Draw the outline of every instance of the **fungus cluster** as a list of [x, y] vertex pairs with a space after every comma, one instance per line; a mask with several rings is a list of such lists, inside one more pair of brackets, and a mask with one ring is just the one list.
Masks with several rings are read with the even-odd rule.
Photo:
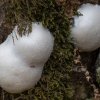
[[[34, 23], [32, 23], [32, 32], [27, 35], [23, 35], [21, 38], [18, 33], [17, 26], [15, 26], [15, 27], [11, 34], [7, 37], [6, 41], [0, 45], [0, 86], [5, 90], [8, 92], [13, 93], [18, 93], [22, 92], [31, 88], [38, 82], [41, 77], [42, 72], [44, 65], [50, 56], [51, 52], [52, 52], [54, 43], [54, 39], [49, 30], [44, 28], [40, 22], [40, 24]], [[14, 39], [11, 38], [13, 37]]]
[[100, 48], [100, 7], [99, 5], [95, 5], [87, 3], [88, 4], [83, 4], [78, 10], [79, 14], [80, 13], [82, 14], [79, 16], [73, 16], [74, 20], [74, 25], [75, 26], [71, 27], [71, 36], [74, 37], [75, 43], [76, 47], [77, 46], [84, 51], [92, 51], [98, 48], [99, 46]]

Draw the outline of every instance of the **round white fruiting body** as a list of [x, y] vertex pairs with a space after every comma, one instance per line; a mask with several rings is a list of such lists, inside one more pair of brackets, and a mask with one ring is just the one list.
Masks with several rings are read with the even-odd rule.
[[[8, 37], [5, 42], [0, 45], [0, 86], [5, 90], [11, 93], [18, 93], [22, 92], [31, 88], [38, 82], [41, 77], [42, 72], [44, 65], [50, 56], [51, 52], [52, 52], [54, 43], [54, 39], [50, 32], [41, 25], [43, 24], [32, 23], [32, 32], [27, 35], [23, 35], [21, 38], [18, 34], [17, 27], [17, 25], [12, 32]], [[14, 37], [14, 42], [13, 40]]]
[[99, 46], [100, 48], [100, 5], [95, 5], [87, 3], [88, 4], [83, 4], [78, 10], [78, 12], [82, 14], [81, 16], [76, 16], [72, 17], [74, 18], [74, 25], [75, 26], [71, 27], [71, 35], [74, 39], [75, 41], [75, 45], [77, 46], [84, 51], [92, 51], [98, 48]]

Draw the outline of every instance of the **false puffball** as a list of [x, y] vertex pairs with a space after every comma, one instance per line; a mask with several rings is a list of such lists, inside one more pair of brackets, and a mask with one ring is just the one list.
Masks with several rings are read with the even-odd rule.
[[95, 5], [87, 3], [88, 4], [83, 4], [78, 10], [78, 12], [82, 14], [83, 15], [77, 16], [72, 17], [74, 18], [74, 25], [75, 26], [71, 27], [71, 35], [74, 39], [75, 41], [75, 45], [77, 46], [84, 51], [92, 51], [98, 48], [99, 46], [100, 48], [100, 5], [95, 4], [97, 5]]
[[7, 38], [5, 42], [0, 45], [0, 86], [5, 90], [8, 92], [13, 93], [18, 93], [22, 92], [31, 88], [38, 82], [41, 77], [42, 72], [44, 65], [50, 56], [51, 52], [52, 52], [54, 43], [54, 39], [52, 35], [49, 31], [49, 30], [43, 27], [41, 23], [37, 24], [38, 23], [32, 23], [32, 32], [28, 35], [24, 35], [21, 37], [19, 36], [17, 28], [19, 26], [15, 26], [14, 30], [12, 32]]

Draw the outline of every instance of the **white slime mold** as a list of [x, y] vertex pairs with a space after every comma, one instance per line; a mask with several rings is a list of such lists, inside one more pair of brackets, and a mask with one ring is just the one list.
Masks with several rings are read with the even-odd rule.
[[89, 4], [84, 4], [78, 9], [78, 13], [79, 12], [83, 15], [81, 16], [74, 16], [74, 19], [75, 23], [73, 27], [71, 27], [71, 36], [74, 37], [75, 42], [76, 46], [77, 46], [84, 51], [92, 51], [98, 48], [99, 46], [100, 48], [100, 5], [95, 5], [91, 4], [87, 3]]
[[[8, 92], [13, 93], [18, 93], [22, 92], [31, 88], [38, 82], [41, 77], [42, 72], [44, 65], [50, 56], [51, 52], [52, 52], [54, 43], [54, 39], [50, 32], [47, 29], [43, 28], [42, 24], [40, 23], [41, 24], [32, 23], [32, 32], [25, 36], [23, 35], [21, 38], [18, 34], [17, 27], [17, 25], [12, 32], [8, 37], [5, 42], [0, 45], [0, 86], [5, 90]], [[12, 38], [12, 37], [14, 37], [14, 42]], [[17, 35], [17, 39], [16, 37]]]

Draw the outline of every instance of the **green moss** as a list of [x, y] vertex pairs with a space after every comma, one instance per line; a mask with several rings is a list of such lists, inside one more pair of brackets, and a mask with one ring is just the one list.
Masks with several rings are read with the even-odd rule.
[[99, 85], [100, 83], [100, 52], [99, 54], [95, 65], [96, 69], [96, 79], [98, 83]]
[[93, 98], [89, 98], [91, 99], [85, 99], [88, 100], [93, 100]]
[[[41, 80], [39, 82], [34, 88], [19, 95], [9, 95], [8, 93], [10, 100], [13, 98], [15, 99], [13, 100], [72, 100], [72, 97], [74, 93], [73, 87], [71, 84], [70, 73], [71, 75], [70, 69], [72, 64], [73, 58], [73, 48], [72, 39], [69, 37], [70, 33], [70, 23], [68, 19], [65, 14], [64, 7], [60, 6], [58, 6], [55, 0], [10, 0], [11, 5], [9, 7], [6, 11], [6, 20], [7, 24], [14, 26], [15, 24], [19, 24], [19, 30], [21, 30], [20, 27], [23, 26], [23, 22], [26, 26], [27, 24], [30, 25], [26, 22], [42, 22], [44, 26], [45, 27], [49, 28], [49, 29], [52, 33], [54, 35], [55, 39], [54, 49], [50, 58], [46, 64], [45, 65], [45, 66]], [[22, 35], [23, 33], [19, 31], [19, 34]]]
[[97, 73], [97, 81], [100, 85], [100, 67], [98, 67], [96, 71]]

